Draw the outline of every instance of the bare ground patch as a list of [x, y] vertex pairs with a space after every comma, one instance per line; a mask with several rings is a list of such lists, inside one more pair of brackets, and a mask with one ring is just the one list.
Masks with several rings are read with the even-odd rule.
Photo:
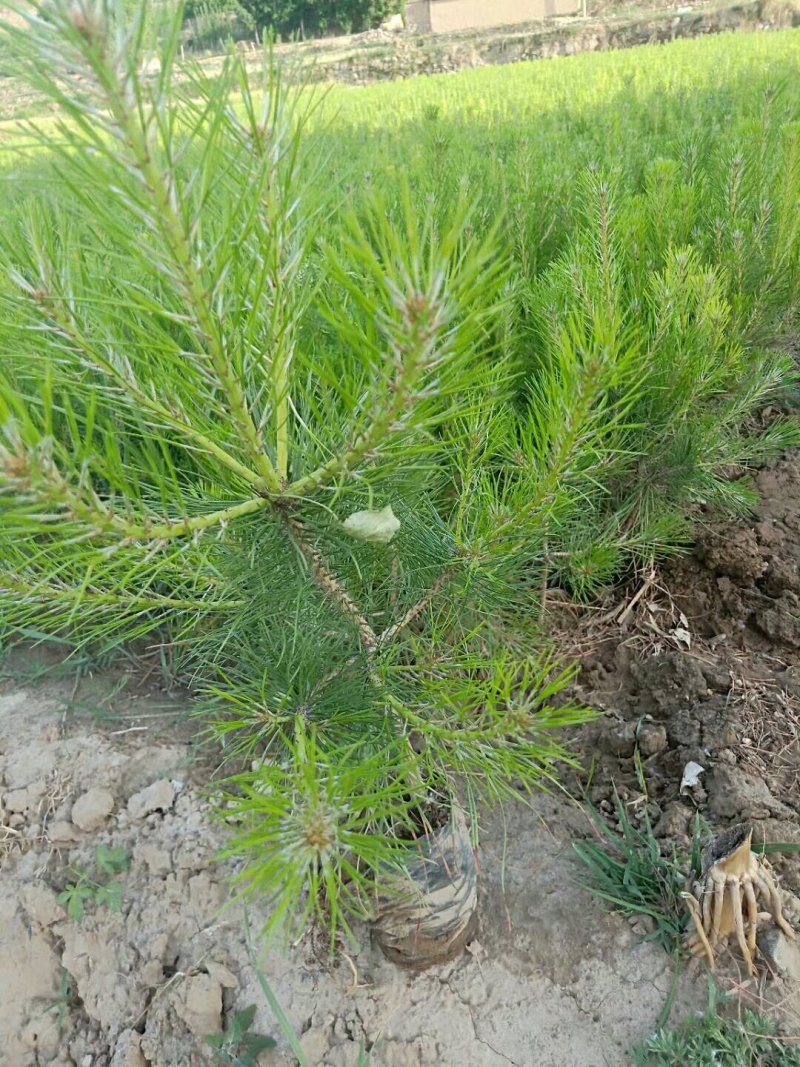
[[[209, 769], [195, 759], [191, 739], [168, 741], [163, 730], [163, 701], [150, 694], [99, 721], [84, 714], [62, 715], [71, 687], [60, 682], [28, 687], [6, 682], [0, 697], [0, 792], [3, 798], [0, 867], [0, 1035], [0, 1063], [9, 1067], [88, 1065], [95, 1067], [192, 1067], [213, 1062], [203, 1037], [223, 1030], [237, 1009], [258, 1005], [254, 1030], [279, 1037], [279, 1047], [258, 1060], [262, 1065], [294, 1062], [265, 1003], [247, 954], [242, 912], [237, 906], [224, 910], [232, 867], [214, 862], [225, 836], [201, 790]], [[531, 810], [518, 806], [489, 821], [483, 834], [481, 927], [477, 939], [460, 962], [410, 976], [385, 961], [363, 930], [361, 948], [344, 950], [332, 964], [313, 937], [284, 954], [269, 952], [263, 969], [299, 1035], [310, 1063], [338, 1067], [356, 1064], [360, 1046], [373, 1049], [373, 1064], [389, 1067], [434, 1064], [486, 1067], [516, 1065], [603, 1067], [626, 1064], [628, 1048], [651, 1033], [670, 989], [671, 963], [658, 947], [641, 942], [625, 922], [605, 913], [580, 886], [570, 840], [585, 827], [584, 816], [568, 800], [542, 797]], [[89, 899], [82, 919], [70, 918], [56, 898], [80, 871], [97, 872], [98, 847], [123, 850], [130, 858], [129, 870], [111, 877], [123, 885], [120, 911]], [[684, 1007], [698, 992], [689, 988], [679, 1003]]]

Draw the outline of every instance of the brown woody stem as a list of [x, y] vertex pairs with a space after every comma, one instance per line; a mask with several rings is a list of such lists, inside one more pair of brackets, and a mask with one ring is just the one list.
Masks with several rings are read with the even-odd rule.
[[350, 617], [356, 625], [365, 649], [370, 654], [374, 653], [378, 645], [378, 637], [368, 621], [340, 582], [329, 572], [321, 555], [315, 547], [308, 542], [303, 525], [297, 519], [288, 519], [288, 525], [296, 544], [309, 566], [323, 592], [332, 600], [336, 602], [344, 614]]

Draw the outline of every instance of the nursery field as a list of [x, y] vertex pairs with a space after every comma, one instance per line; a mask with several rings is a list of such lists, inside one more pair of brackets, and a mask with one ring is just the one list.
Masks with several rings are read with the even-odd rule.
[[[685, 542], [687, 510], [699, 501], [735, 509], [749, 505], [747, 485], [731, 477], [730, 465], [749, 462], [794, 437], [794, 427], [777, 420], [757, 445], [738, 431], [762, 398], [791, 383], [791, 361], [782, 355], [780, 338], [793, 336], [800, 269], [800, 225], [797, 208], [800, 162], [800, 31], [725, 36], [620, 52], [488, 69], [363, 88], [316, 93], [295, 175], [309, 218], [333, 247], [352, 214], [367, 220], [375, 209], [400, 228], [419, 225], [430, 240], [460, 226], [482, 255], [494, 256], [503, 287], [491, 339], [498, 362], [526, 380], [516, 401], [542, 373], [550, 375], [536, 406], [541, 418], [555, 420], [580, 382], [581, 346], [601, 345], [599, 331], [612, 330], [618, 351], [592, 378], [583, 427], [592, 443], [562, 440], [564, 463], [581, 465], [592, 449], [605, 449], [566, 487], [537, 530], [529, 559], [535, 578], [589, 597], [625, 571]], [[7, 148], [2, 213], [9, 266], [21, 249], [30, 260], [54, 254], [34, 232], [52, 233], [48, 212], [67, 211], [76, 235], [88, 216], [93, 241], [106, 221], [96, 202], [64, 182], [64, 159], [47, 151], [62, 141], [49, 119], [27, 144], [17, 134]], [[335, 329], [318, 334], [327, 360], [353, 341]], [[528, 441], [545, 463], [554, 452], [554, 433], [542, 428], [539, 441]], [[580, 317], [587, 337], [564, 342], [561, 325]], [[310, 252], [303, 268], [316, 279], [325, 268]], [[136, 249], [114, 266], [139, 267]], [[633, 406], [623, 427], [616, 421], [628, 400]]]
[[[800, 301], [800, 31], [732, 35], [365, 87], [293, 90], [274, 72], [262, 80], [234, 55], [212, 79], [178, 60], [179, 21], [161, 30], [56, 0], [46, 21], [8, 34], [19, 77], [48, 105], [46, 117], [4, 132], [0, 196], [0, 643], [0, 957], [1, 1067], [196, 1067], [200, 1064], [489, 1067], [692, 1063], [676, 1037], [649, 1039], [671, 1009], [673, 1022], [707, 1001], [702, 963], [678, 963], [694, 834], [748, 821], [769, 844], [787, 921], [800, 919], [800, 754], [800, 495], [797, 369]], [[737, 1030], [745, 1062], [792, 1066], [800, 1037], [800, 958], [760, 930], [757, 977], [721, 960], [719, 986], [769, 1018]], [[599, 901], [586, 888], [598, 868], [579, 864], [572, 841], [600, 836], [647, 882], [641, 897]], [[425, 864], [445, 883], [445, 904], [408, 911], [408, 884], [434, 902]], [[223, 912], [233, 886], [247, 895]]]
[[[447, 203], [466, 186], [487, 223], [503, 218], [520, 266], [535, 273], [548, 264], [574, 232], [586, 206], [583, 179], [587, 169], [608, 167], [620, 179], [623, 192], [641, 197], [658, 184], [696, 190], [695, 216], [682, 219], [686, 229], [680, 230], [676, 216], [683, 215], [682, 202], [665, 203], [658, 212], [666, 228], [661, 237], [679, 242], [705, 219], [725, 217], [723, 199], [736, 157], [772, 170], [767, 143], [789, 136], [797, 119], [800, 37], [795, 30], [772, 34], [730, 34], [632, 50], [463, 72], [453, 77], [430, 77], [360, 89], [332, 87], [322, 112], [331, 123], [329, 171], [333, 190], [344, 187], [358, 198], [373, 187], [395, 189], [400, 176], [411, 177], [420, 196]], [[757, 179], [753, 166], [748, 166], [750, 191]], [[701, 199], [696, 182], [706, 182]]]

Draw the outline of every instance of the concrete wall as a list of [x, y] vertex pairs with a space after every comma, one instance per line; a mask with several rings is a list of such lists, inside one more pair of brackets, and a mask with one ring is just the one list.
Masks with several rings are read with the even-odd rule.
[[579, 8], [580, 0], [411, 0], [406, 7], [406, 21], [409, 29], [425, 32], [443, 32], [477, 28], [487, 28], [535, 20], [552, 15], [574, 14]]
[[410, 0], [405, 7], [405, 22], [407, 27], [412, 30], [419, 32], [431, 32], [430, 0]]

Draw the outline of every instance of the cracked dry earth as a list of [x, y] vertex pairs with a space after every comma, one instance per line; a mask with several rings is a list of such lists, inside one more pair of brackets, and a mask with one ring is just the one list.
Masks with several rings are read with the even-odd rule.
[[[256, 1004], [254, 1031], [276, 1037], [279, 1045], [259, 1058], [260, 1067], [294, 1064], [248, 959], [242, 913], [236, 906], [223, 910], [231, 868], [215, 861], [225, 830], [212, 820], [201, 787], [208, 773], [172, 708], [145, 693], [106, 701], [104, 722], [74, 709], [92, 705], [92, 694], [55, 681], [27, 686], [7, 681], [0, 684], [0, 1059], [1, 1067], [196, 1067], [214, 1062], [203, 1036], [222, 1032], [236, 1011]], [[355, 1066], [361, 1045], [372, 1050], [372, 1067], [407, 1067], [430, 1064], [458, 1067], [617, 1067], [629, 1063], [629, 1048], [653, 1031], [670, 986], [670, 961], [659, 948], [640, 939], [624, 921], [603, 911], [580, 886], [570, 840], [586, 833], [585, 817], [565, 800], [541, 797], [533, 809], [515, 808], [488, 822], [483, 832], [481, 924], [478, 939], [459, 962], [415, 976], [386, 963], [365, 932], [360, 951], [330, 963], [309, 939], [286, 955], [268, 953], [262, 965], [313, 1066]], [[83, 919], [70, 919], [56, 899], [75, 869], [93, 872], [100, 845], [127, 850], [131, 866], [113, 878], [122, 884], [121, 911], [88, 901]], [[703, 991], [687, 987], [680, 995], [676, 1015]]]

